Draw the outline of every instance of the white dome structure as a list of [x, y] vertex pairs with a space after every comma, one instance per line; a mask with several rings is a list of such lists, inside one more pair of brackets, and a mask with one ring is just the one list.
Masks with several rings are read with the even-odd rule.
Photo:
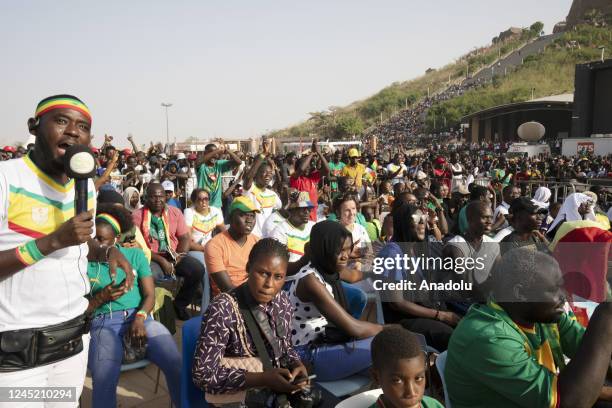
[[545, 134], [545, 127], [541, 123], [533, 121], [529, 121], [531, 122], [526, 122], [520, 125], [517, 130], [517, 133], [520, 139], [527, 142], [535, 142], [540, 140]]

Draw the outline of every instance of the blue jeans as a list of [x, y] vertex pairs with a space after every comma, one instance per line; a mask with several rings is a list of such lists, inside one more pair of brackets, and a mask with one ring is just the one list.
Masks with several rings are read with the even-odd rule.
[[[210, 303], [211, 294], [209, 278], [205, 268], [202, 279], [202, 288], [201, 311], [202, 315], [207, 309]], [[198, 260], [202, 264], [204, 268], [206, 267], [204, 253], [200, 251], [189, 251], [188, 255]]]
[[[117, 403], [116, 397], [117, 393], [116, 389], [118, 384], [123, 355], [123, 336], [129, 329], [134, 319], [135, 309], [131, 309], [124, 311], [118, 311], [101, 315], [95, 317], [92, 322], [88, 366], [92, 377], [93, 387], [92, 393], [93, 407], [98, 408], [116, 407]], [[146, 359], [158, 366], [164, 374], [173, 403], [176, 407], [180, 407], [180, 372], [182, 360], [173, 337], [163, 325], [149, 317], [145, 322], [147, 341]]]
[[359, 288], [353, 285], [343, 281], [341, 283], [345, 293], [346, 299], [348, 304], [349, 312], [355, 319], [360, 319], [364, 311], [367, 304], [367, 296], [365, 292]]
[[361, 372], [369, 368], [372, 364], [370, 347], [373, 337], [372, 337], [343, 344], [327, 345], [326, 344], [314, 347], [308, 345], [295, 347], [302, 361], [307, 362], [311, 364], [317, 377], [315, 381], [332, 381], [342, 379]]

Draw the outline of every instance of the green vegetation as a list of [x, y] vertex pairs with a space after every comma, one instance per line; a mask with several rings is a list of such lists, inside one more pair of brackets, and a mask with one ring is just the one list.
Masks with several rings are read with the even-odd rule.
[[457, 83], [480, 69], [493, 63], [500, 55], [504, 55], [523, 45], [528, 41], [538, 36], [543, 26], [541, 22], [536, 22], [528, 29], [524, 29], [522, 34], [518, 37], [473, 51], [461, 57], [455, 62], [441, 68], [432, 71], [418, 78], [409, 81], [393, 83], [376, 94], [368, 98], [345, 107], [332, 107], [324, 111], [310, 113], [311, 118], [304, 122], [288, 128], [271, 132], [269, 136], [281, 137], [304, 138], [315, 137], [322, 139], [332, 139], [345, 138], [358, 135], [371, 126], [386, 120], [391, 116], [429, 94], [433, 94], [447, 87], [449, 83]]
[[461, 117], [480, 110], [499, 105], [529, 100], [533, 92], [535, 98], [564, 93], [572, 93], [574, 89], [574, 82], [575, 64], [598, 60], [601, 56], [601, 50], [597, 47], [604, 46], [607, 52], [612, 52], [612, 28], [583, 25], [566, 33], [551, 45], [541, 54], [533, 55], [525, 58], [524, 64], [506, 76], [496, 76], [491, 83], [484, 87], [467, 92], [463, 95], [434, 105], [428, 112], [426, 120], [426, 130], [431, 131], [437, 131], [444, 130], [444, 122], [447, 128], [458, 126]]

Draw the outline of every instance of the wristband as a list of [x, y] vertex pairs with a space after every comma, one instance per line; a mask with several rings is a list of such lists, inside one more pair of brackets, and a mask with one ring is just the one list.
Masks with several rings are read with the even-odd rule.
[[19, 246], [15, 249], [16, 255], [20, 262], [27, 266], [33, 265], [35, 263], [41, 260], [45, 257], [40, 251], [37, 246], [35, 240], [31, 240], [26, 243]]
[[145, 319], [147, 318], [148, 314], [146, 311], [142, 309], [135, 313], [136, 317], [143, 317]]
[[434, 318], [435, 320], [439, 320], [439, 316], [440, 310], [436, 310], [436, 314]]

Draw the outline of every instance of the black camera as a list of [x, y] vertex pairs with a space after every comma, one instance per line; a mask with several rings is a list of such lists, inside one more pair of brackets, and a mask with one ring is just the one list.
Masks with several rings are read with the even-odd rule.
[[307, 388], [289, 396], [285, 394], [277, 394], [268, 389], [251, 389], [247, 391], [245, 402], [246, 407], [251, 408], [316, 408], [322, 403], [322, 391], [312, 388]]

